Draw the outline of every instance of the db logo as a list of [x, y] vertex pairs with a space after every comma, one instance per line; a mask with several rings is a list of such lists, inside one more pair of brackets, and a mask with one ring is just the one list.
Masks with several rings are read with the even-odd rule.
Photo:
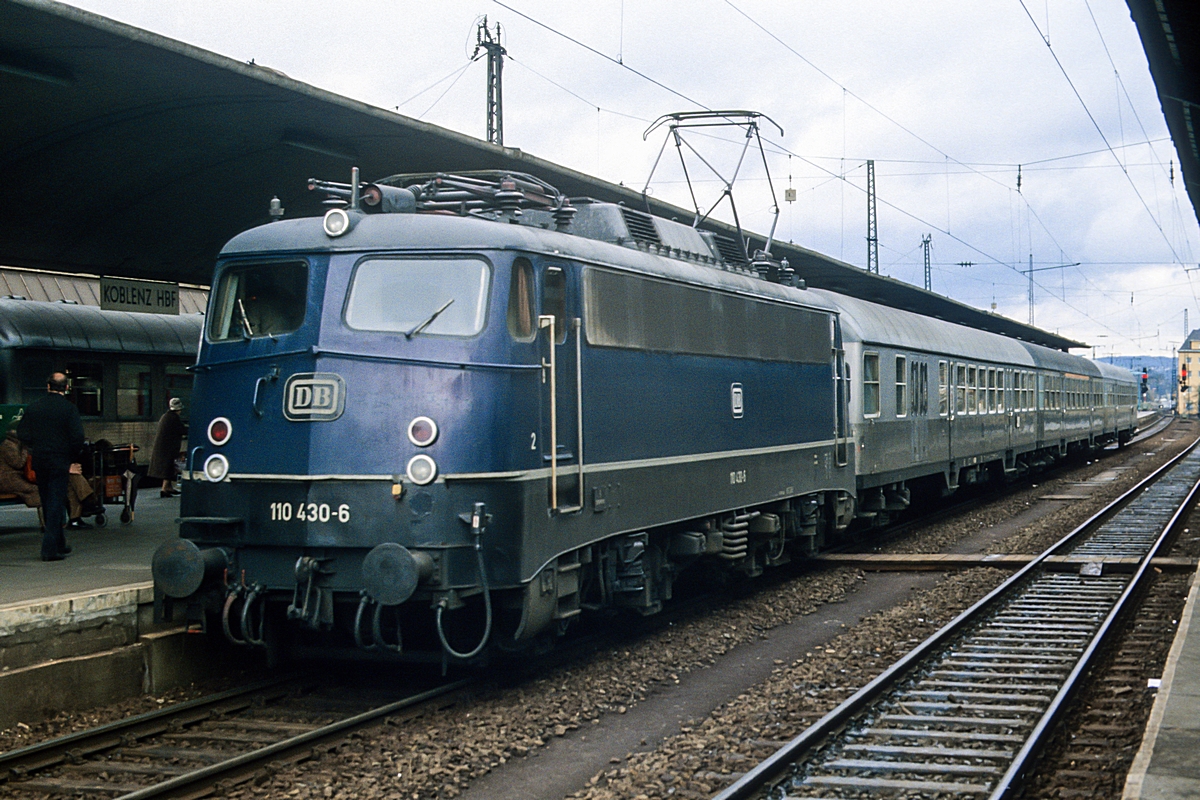
[[284, 392], [284, 417], [292, 421], [330, 421], [339, 418], [344, 411], [345, 389], [344, 381], [339, 375], [331, 373], [297, 373], [288, 378]]

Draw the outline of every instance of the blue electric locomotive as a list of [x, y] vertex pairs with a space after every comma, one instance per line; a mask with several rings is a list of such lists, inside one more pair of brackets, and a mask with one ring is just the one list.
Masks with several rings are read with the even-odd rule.
[[[515, 174], [403, 176], [362, 186], [355, 175], [350, 185], [311, 183], [335, 202], [324, 217], [280, 221], [247, 231], [226, 244], [217, 263], [193, 396], [193, 444], [183, 487], [180, 538], [161, 547], [153, 562], [159, 613], [202, 626], [219, 618], [227, 637], [251, 644], [342, 643], [410, 658], [471, 659], [491, 646], [514, 650], [559, 631], [584, 610], [615, 607], [653, 614], [671, 595], [673, 582], [683, 570], [707, 568], [751, 576], [796, 556], [815, 553], [859, 517], [878, 523], [882, 511], [907, 503], [906, 481], [933, 476], [952, 489], [960, 472], [952, 452], [934, 452], [919, 471], [873, 479], [859, 468], [861, 400], [853, 400], [838, 295], [805, 290], [783, 264], [761, 253], [750, 264], [729, 264], [715, 234], [618, 205], [567, 198], [533, 177]], [[1051, 448], [1040, 440], [1020, 449], [1025, 462]], [[1017, 456], [991, 446], [1007, 470], [1017, 471]], [[937, 421], [937, 404], [918, 413]], [[851, 347], [862, 348], [861, 323]]]

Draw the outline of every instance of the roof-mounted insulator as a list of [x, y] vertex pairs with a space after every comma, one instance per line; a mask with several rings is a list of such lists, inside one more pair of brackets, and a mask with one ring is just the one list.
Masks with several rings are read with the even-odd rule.
[[499, 181], [497, 189], [493, 193], [493, 199], [500, 212], [512, 219], [522, 214], [520, 206], [525, 197], [517, 188], [516, 182], [509, 176], [505, 176]]
[[568, 230], [575, 215], [577, 210], [566, 198], [562, 198], [561, 202], [556, 206], [552, 213], [554, 218], [557, 231], [564, 232]]
[[776, 261], [763, 250], [757, 250], [754, 255], [749, 268], [763, 279], [769, 282], [800, 288], [806, 288], [805, 282], [797, 277], [794, 270], [790, 266], [786, 258]]

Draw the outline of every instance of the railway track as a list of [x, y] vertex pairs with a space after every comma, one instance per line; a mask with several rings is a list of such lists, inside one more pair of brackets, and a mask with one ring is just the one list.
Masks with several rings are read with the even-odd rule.
[[89, 796], [135, 800], [150, 798], [199, 798], [253, 779], [257, 774], [305, 759], [320, 748], [341, 740], [354, 731], [387, 720], [393, 722], [416, 716], [432, 706], [448, 704], [475, 682], [473, 678], [450, 682], [380, 704], [364, 703], [361, 698], [309, 693], [310, 683], [300, 678], [281, 678], [193, 700], [0, 755], [0, 783], [12, 797], [27, 794]]
[[[752, 797], [801, 798], [944, 797], [987, 797], [993, 800], [1012, 796], [1036, 761], [1042, 745], [1116, 623], [1141, 588], [1151, 558], [1158, 553], [1195, 496], [1200, 475], [1200, 449], [1193, 445], [1090, 519], [800, 735], [718, 795], [716, 800], [741, 800]], [[1136, 558], [1141, 566], [1131, 575], [1106, 572], [1104, 560]], [[1085, 559], [1084, 565], [1069, 573], [1047, 561], [1060, 554]]]

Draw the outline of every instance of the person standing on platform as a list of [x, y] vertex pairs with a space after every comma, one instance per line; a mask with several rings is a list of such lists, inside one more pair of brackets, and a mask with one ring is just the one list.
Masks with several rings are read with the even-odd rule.
[[175, 463], [187, 429], [180, 416], [179, 412], [183, 410], [183, 400], [176, 397], [169, 400], [169, 409], [159, 420], [148, 471], [148, 477], [162, 481], [160, 497], [169, 497], [179, 494], [174, 485], [176, 474]]
[[47, 381], [47, 395], [29, 404], [17, 429], [17, 436], [31, 452], [33, 468], [43, 506], [44, 530], [41, 552], [42, 561], [61, 561], [71, 550], [65, 540], [63, 529], [71, 464], [77, 461], [85, 441], [81, 417], [77, 409], [65, 396], [69, 387], [68, 377], [63, 372], [53, 372]]

